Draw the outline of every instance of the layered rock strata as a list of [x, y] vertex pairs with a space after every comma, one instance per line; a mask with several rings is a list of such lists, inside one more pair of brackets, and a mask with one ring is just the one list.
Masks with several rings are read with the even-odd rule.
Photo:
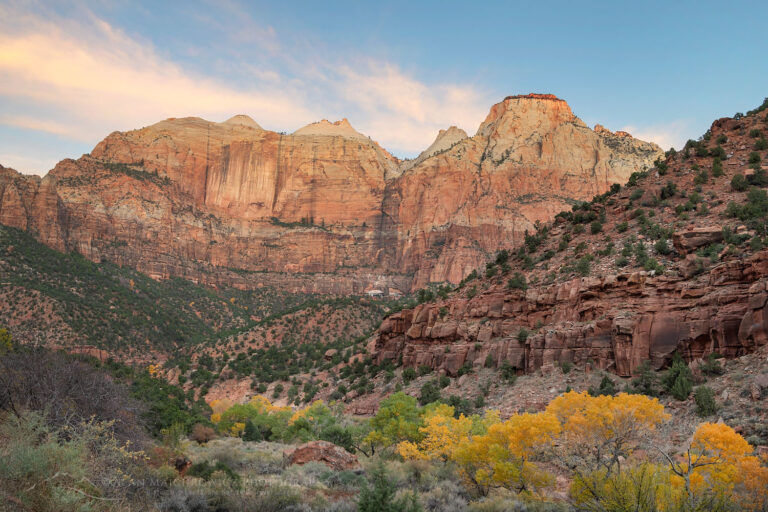
[[473, 138], [454, 128], [444, 131], [430, 148], [415, 161], [401, 162], [367, 137], [354, 130], [348, 121], [313, 123], [288, 136], [263, 129], [248, 116], [237, 116], [220, 124], [196, 118], [170, 119], [139, 130], [112, 133], [81, 159], [61, 161], [45, 178], [25, 177], [4, 168], [0, 173], [0, 223], [33, 231], [41, 241], [59, 250], [79, 252], [92, 260], [107, 259], [136, 268], [158, 278], [178, 276], [217, 285], [252, 287], [277, 282], [299, 290], [329, 293], [360, 293], [369, 288], [408, 291], [438, 281], [458, 282], [497, 249], [512, 246], [537, 222], [549, 220], [573, 201], [587, 199], [628, 178], [631, 173], [649, 167], [662, 153], [657, 146], [603, 129], [592, 130], [574, 116], [566, 102], [549, 95], [511, 96], [493, 107]]
[[[510, 291], [499, 286], [471, 299], [457, 297], [445, 303], [421, 305], [388, 317], [381, 326], [373, 351], [374, 361], [401, 360], [404, 366], [416, 367], [425, 365], [455, 377], [463, 366], [482, 367], [486, 365], [501, 366], [506, 362], [523, 374], [566, 362], [608, 370], [627, 377], [646, 359], [657, 369], [669, 361], [675, 350], [690, 361], [715, 352], [727, 357], [741, 356], [768, 342], [768, 251], [761, 251], [748, 259], [730, 261], [714, 268], [706, 280], [696, 283], [682, 277], [655, 276], [647, 271], [574, 279], [565, 283], [521, 291]], [[531, 334], [520, 336], [521, 330]]]

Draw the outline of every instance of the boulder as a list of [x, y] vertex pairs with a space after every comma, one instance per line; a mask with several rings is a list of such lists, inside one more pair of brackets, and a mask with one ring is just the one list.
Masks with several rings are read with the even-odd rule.
[[324, 464], [334, 471], [353, 470], [361, 470], [361, 467], [356, 456], [348, 452], [344, 449], [332, 443], [325, 441], [313, 441], [300, 445], [284, 454], [289, 464], [297, 464], [302, 465], [314, 461], [320, 462]]
[[688, 254], [699, 248], [719, 242], [723, 240], [722, 227], [716, 226], [707, 226], [703, 227], [699, 227], [673, 233], [672, 241], [675, 248], [680, 254]]

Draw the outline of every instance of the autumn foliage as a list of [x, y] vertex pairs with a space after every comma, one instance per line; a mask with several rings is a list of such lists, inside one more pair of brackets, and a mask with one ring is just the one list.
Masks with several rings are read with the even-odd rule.
[[[503, 421], [495, 410], [468, 416], [458, 413], [454, 407], [437, 401], [421, 408], [415, 398], [399, 392], [382, 401], [377, 415], [366, 423], [358, 444], [346, 444], [367, 454], [363, 446], [380, 455], [449, 466], [460, 475], [469, 491], [479, 497], [498, 491], [515, 493], [530, 499], [547, 499], [553, 497], [557, 480], [570, 482], [569, 500], [578, 510], [603, 511], [652, 511], [767, 510], [768, 461], [759, 459], [745, 439], [726, 424], [701, 423], [686, 446], [669, 446], [669, 434], [662, 431], [671, 418], [657, 398], [634, 394], [592, 396], [572, 391], [553, 399], [543, 412], [514, 414]], [[249, 437], [243, 434], [249, 422], [269, 427], [273, 439], [316, 438], [330, 430], [338, 434], [337, 418], [329, 406], [319, 401], [299, 410], [275, 406], [263, 397], [256, 397], [246, 404], [212, 401], [212, 421], [223, 435]]]
[[539, 498], [549, 495], [557, 474], [566, 474], [571, 482], [570, 501], [583, 510], [764, 510], [767, 505], [768, 473], [766, 462], [753, 455], [753, 448], [728, 425], [706, 423], [699, 426], [689, 446], [670, 450], [666, 447], [660, 429], [671, 419], [658, 399], [642, 395], [621, 393], [615, 396], [591, 396], [585, 392], [570, 392], [556, 397], [543, 412], [515, 414], [502, 422], [496, 412], [489, 411], [483, 416], [455, 415], [454, 408], [443, 404], [431, 404], [420, 410], [413, 399], [402, 394], [392, 395], [372, 421], [373, 429], [369, 437], [383, 444], [389, 442], [403, 459], [426, 460], [453, 465], [477, 495], [487, 495], [496, 487]]

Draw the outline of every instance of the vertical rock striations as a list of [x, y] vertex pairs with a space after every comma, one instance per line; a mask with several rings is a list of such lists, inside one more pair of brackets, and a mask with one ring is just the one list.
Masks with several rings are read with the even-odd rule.
[[220, 124], [197, 118], [169, 119], [139, 130], [112, 133], [81, 159], [61, 161], [45, 178], [24, 177], [6, 168], [0, 172], [0, 222], [35, 232], [43, 242], [60, 250], [75, 250], [94, 260], [104, 258], [132, 266], [158, 278], [178, 276], [206, 282], [247, 287], [266, 282], [283, 283], [291, 289], [329, 293], [359, 293], [372, 286], [408, 291], [434, 281], [458, 282], [493, 251], [514, 245], [537, 221], [547, 221], [573, 201], [587, 199], [648, 166], [662, 153], [657, 146], [600, 128], [593, 131], [573, 115], [566, 102], [549, 95], [511, 96], [493, 107], [473, 138], [454, 126], [440, 133], [434, 143], [415, 160], [401, 162], [368, 137], [354, 130], [347, 120], [313, 123], [288, 136], [265, 130], [247, 116], [236, 116]]

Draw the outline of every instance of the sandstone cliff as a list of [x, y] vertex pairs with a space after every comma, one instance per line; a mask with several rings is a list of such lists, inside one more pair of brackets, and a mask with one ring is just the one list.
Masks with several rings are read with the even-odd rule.
[[[682, 153], [672, 154], [649, 173], [636, 174], [625, 189], [618, 187], [557, 217], [554, 223], [542, 226], [511, 253], [503, 253], [488, 262], [484, 277], [466, 281], [450, 297], [400, 312], [384, 320], [372, 346], [374, 361], [401, 360], [406, 367], [428, 366], [454, 376], [464, 367], [500, 367], [508, 364], [523, 374], [565, 363], [602, 368], [627, 377], [646, 359], [657, 369], [668, 363], [675, 350], [691, 361], [715, 352], [728, 357], [741, 356], [768, 342], [768, 251], [763, 250], [768, 198], [760, 188], [768, 185], [765, 144], [768, 116], [760, 111], [740, 119], [719, 119], [699, 142], [690, 141]], [[536, 158], [536, 138], [532, 147], [490, 141], [485, 150], [492, 160], [508, 153], [511, 160]], [[616, 145], [633, 142], [624, 134], [610, 134], [600, 127], [590, 133], [576, 121], [548, 130], [548, 134], [566, 129], [570, 141], [596, 133]], [[497, 105], [478, 134], [491, 134], [504, 124], [494, 112], [508, 108]], [[736, 175], [755, 187], [749, 189], [730, 185]], [[570, 118], [564, 104], [551, 111]], [[572, 156], [549, 151], [552, 161]], [[612, 166], [606, 166], [604, 176], [608, 182]], [[534, 129], [526, 124], [525, 134]]]
[[610, 133], [593, 131], [574, 115], [566, 102], [551, 95], [511, 96], [494, 106], [474, 137], [462, 140], [407, 171], [386, 190], [383, 207], [387, 219], [397, 219], [398, 236], [389, 248], [389, 255], [402, 273], [415, 274], [414, 286], [418, 288], [430, 282], [450, 281], [455, 284], [474, 269], [483, 264], [489, 253], [514, 246], [538, 222], [546, 222], [578, 200], [587, 200], [604, 191], [613, 183], [624, 183], [633, 172], [649, 168], [662, 154], [657, 146]]
[[178, 276], [214, 284], [251, 287], [266, 283], [283, 283], [290, 289], [328, 293], [359, 293], [371, 287], [407, 291], [437, 280], [457, 283], [498, 247], [511, 247], [538, 221], [547, 221], [574, 200], [585, 200], [647, 167], [661, 154], [659, 147], [625, 136], [586, 127], [562, 100], [546, 95], [511, 96], [493, 107], [474, 138], [455, 128], [442, 132], [432, 146], [413, 162], [403, 163], [353, 128], [348, 121], [312, 123], [289, 136], [268, 131], [246, 116], [236, 116], [221, 124], [194, 118], [170, 119], [139, 130], [112, 133], [79, 160], [63, 160], [42, 180], [3, 170], [0, 200], [0, 222], [34, 232], [45, 243], [60, 250], [75, 250], [96, 261], [103, 258], [129, 265], [159, 278]]

